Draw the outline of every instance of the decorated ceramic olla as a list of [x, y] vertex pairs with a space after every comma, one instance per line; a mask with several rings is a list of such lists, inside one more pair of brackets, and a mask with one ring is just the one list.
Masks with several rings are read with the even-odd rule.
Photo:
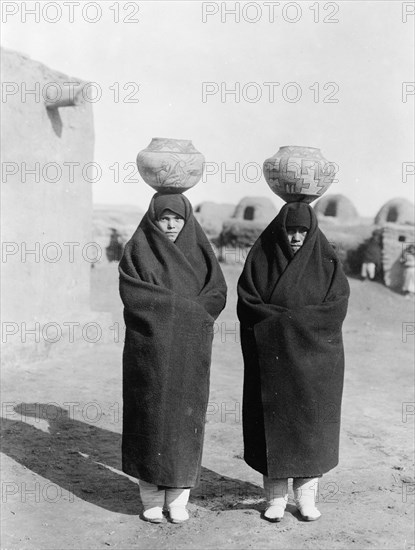
[[273, 156], [265, 160], [263, 167], [264, 176], [271, 190], [286, 202], [301, 201], [309, 203], [322, 196], [333, 182], [336, 172], [335, 164], [327, 161], [322, 155], [319, 148], [297, 146], [284, 146]]
[[203, 155], [195, 148], [190, 140], [162, 138], [153, 138], [147, 148], [139, 152], [137, 158], [137, 164], [139, 172], [144, 181], [160, 193], [182, 193], [189, 189], [198, 183], [202, 175], [205, 160]]

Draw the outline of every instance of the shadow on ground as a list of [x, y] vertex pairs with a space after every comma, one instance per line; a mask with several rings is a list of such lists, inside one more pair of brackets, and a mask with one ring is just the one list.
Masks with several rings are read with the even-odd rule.
[[[71, 418], [67, 410], [52, 404], [22, 403], [14, 407], [14, 411], [10, 416], [16, 417], [17, 412], [25, 421], [1, 417], [2, 452], [25, 467], [79, 498], [110, 511], [124, 514], [135, 515], [140, 514], [142, 507], [137, 483], [121, 472], [121, 435], [117, 433]], [[200, 485], [192, 491], [190, 502], [213, 511], [236, 509], [248, 509], [261, 510], [263, 506], [263, 490], [255, 484], [224, 476], [206, 468], [202, 468]], [[4, 479], [7, 482], [19, 484], [19, 479]]]

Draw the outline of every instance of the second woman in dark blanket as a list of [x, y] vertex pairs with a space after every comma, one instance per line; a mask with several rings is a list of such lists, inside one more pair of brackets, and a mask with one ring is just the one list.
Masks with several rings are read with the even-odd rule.
[[293, 478], [294, 495], [297, 506], [304, 519], [315, 520], [321, 515], [315, 506], [318, 477], [334, 467], [338, 461], [340, 415], [343, 381], [344, 359], [341, 327], [347, 311], [349, 286], [339, 261], [332, 247], [319, 229], [313, 208], [303, 203], [290, 203], [283, 206], [278, 215], [264, 231], [251, 249], [238, 284], [238, 314], [241, 324], [241, 340], [245, 369], [243, 397], [243, 422], [245, 461], [253, 468], [263, 474], [264, 485], [268, 506], [264, 515], [269, 520], [280, 521], [284, 514], [288, 496], [288, 478]]
[[206, 409], [208, 402], [211, 353], [214, 321], [224, 307], [226, 299], [226, 284], [210, 244], [193, 214], [191, 204], [182, 194], [166, 195], [156, 194], [138, 228], [126, 246], [120, 265], [120, 292], [124, 305], [126, 335], [123, 358], [123, 395], [124, 405], [122, 451], [123, 471], [139, 479], [140, 492], [146, 521], [161, 522], [163, 506], [167, 506], [172, 522], [184, 521], [189, 517], [186, 509], [190, 488], [197, 484], [200, 474]]

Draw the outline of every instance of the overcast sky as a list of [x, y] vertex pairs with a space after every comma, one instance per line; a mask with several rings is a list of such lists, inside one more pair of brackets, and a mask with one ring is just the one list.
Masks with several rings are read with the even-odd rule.
[[[281, 204], [254, 168], [284, 145], [306, 145], [319, 147], [326, 158], [339, 166], [338, 180], [328, 192], [344, 194], [352, 200], [361, 215], [373, 216], [386, 200], [400, 196], [414, 200], [414, 176], [403, 177], [403, 163], [414, 162], [414, 15], [410, 14], [414, 2], [385, 1], [290, 2], [119, 2], [38, 2], [38, 17], [24, 11], [35, 8], [35, 2], [3, 2], [3, 46], [20, 51], [53, 68], [74, 77], [97, 83], [90, 91], [100, 90], [101, 98], [94, 103], [95, 135], [95, 159], [102, 167], [102, 177], [94, 186], [95, 203], [133, 204], [145, 209], [153, 192], [131, 169], [138, 152], [147, 146], [153, 137], [190, 138], [209, 163], [217, 163], [218, 173], [208, 176], [186, 195], [194, 204], [206, 200], [235, 203], [245, 195], [266, 196]], [[120, 165], [120, 182], [114, 182], [114, 162]], [[239, 87], [239, 96], [225, 92]], [[236, 168], [238, 178], [224, 171]]]

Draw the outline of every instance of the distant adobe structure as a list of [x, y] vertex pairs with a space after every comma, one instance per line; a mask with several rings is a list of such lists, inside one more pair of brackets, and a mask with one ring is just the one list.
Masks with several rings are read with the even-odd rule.
[[213, 202], [208, 201], [198, 204], [194, 209], [194, 215], [202, 227], [209, 238], [217, 238], [221, 232], [224, 221], [231, 217], [235, 209], [235, 205], [229, 204], [220, 204]]
[[415, 220], [415, 207], [410, 201], [404, 198], [395, 198], [386, 202], [381, 208], [377, 214], [374, 221], [375, 225], [383, 225], [387, 223], [409, 224], [414, 226]]
[[374, 222], [379, 228], [382, 238], [382, 258], [383, 278], [386, 286], [396, 289], [401, 289], [403, 280], [403, 266], [401, 260], [406, 248], [415, 242], [415, 230], [414, 223], [415, 219], [414, 206], [409, 200], [402, 198], [395, 198], [386, 202], [379, 211], [375, 218]]
[[237, 262], [244, 260], [248, 251], [262, 232], [277, 214], [277, 209], [273, 202], [266, 197], [245, 197], [237, 204], [233, 217], [224, 222], [222, 231], [219, 237], [219, 258], [225, 261], [231, 259]]
[[239, 220], [252, 221], [259, 223], [264, 223], [268, 224], [277, 214], [277, 209], [271, 200], [265, 197], [244, 197], [238, 204], [232, 217]]
[[144, 212], [137, 207], [126, 205], [94, 205], [93, 210], [93, 241], [97, 243], [102, 251], [102, 255], [98, 265], [104, 265], [109, 262], [119, 261], [126, 243], [131, 237], [142, 219]]
[[314, 209], [316, 214], [320, 220], [328, 221], [332, 221], [340, 223], [359, 223], [359, 215], [351, 200], [340, 194], [330, 194], [323, 197], [315, 204]]
[[2, 49], [1, 54], [3, 83], [7, 83], [2, 106], [3, 121], [2, 158], [3, 163], [2, 194], [2, 266], [3, 284], [2, 309], [3, 321], [16, 324], [17, 337], [20, 343], [20, 330], [25, 322], [28, 330], [37, 322], [41, 325], [63, 319], [67, 321], [80, 319], [80, 312], [90, 312], [90, 266], [101, 253], [92, 242], [92, 193], [91, 184], [86, 177], [88, 166], [93, 160], [94, 140], [94, 128], [91, 104], [83, 101], [79, 94], [81, 81], [56, 71], [17, 52]]
[[413, 225], [407, 224], [387, 223], [379, 229], [382, 239], [382, 259], [383, 279], [386, 286], [395, 289], [401, 289], [403, 281], [403, 273], [404, 269], [402, 264], [401, 259], [404, 254], [407, 247], [415, 243], [415, 229]]

